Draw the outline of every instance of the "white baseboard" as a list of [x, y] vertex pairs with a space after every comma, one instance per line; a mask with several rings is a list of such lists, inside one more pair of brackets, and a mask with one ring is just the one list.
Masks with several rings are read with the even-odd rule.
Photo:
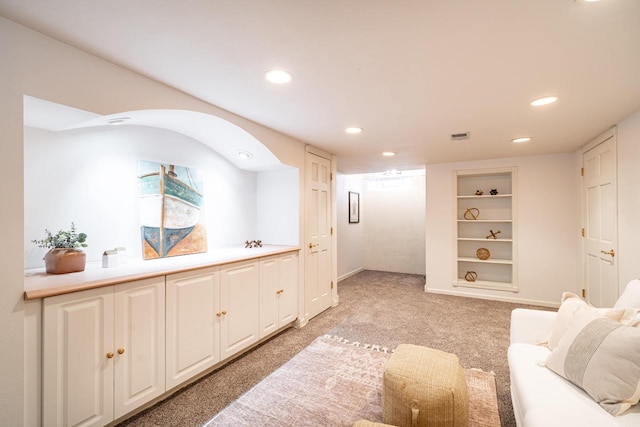
[[365, 270], [364, 267], [362, 267], [352, 271], [337, 278], [338, 282], [339, 282], [360, 272]]
[[499, 296], [483, 294], [474, 294], [465, 292], [436, 289], [428, 289], [425, 284], [425, 292], [432, 293], [472, 298], [488, 300], [492, 300], [506, 302], [540, 306], [558, 308], [560, 304], [544, 301], [532, 300], [510, 297]]

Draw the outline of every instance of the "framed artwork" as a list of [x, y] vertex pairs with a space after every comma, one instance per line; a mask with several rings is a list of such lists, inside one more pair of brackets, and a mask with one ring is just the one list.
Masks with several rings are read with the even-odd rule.
[[207, 252], [207, 239], [202, 212], [204, 198], [202, 190], [202, 178], [198, 170], [191, 168], [169, 164], [164, 164], [147, 161], [138, 161], [138, 176], [140, 187], [139, 203], [143, 253], [143, 259], [151, 259]]
[[359, 206], [359, 193], [349, 191], [348, 194], [349, 200], [348, 198], [349, 212], [349, 223], [359, 223], [359, 215], [360, 211]]

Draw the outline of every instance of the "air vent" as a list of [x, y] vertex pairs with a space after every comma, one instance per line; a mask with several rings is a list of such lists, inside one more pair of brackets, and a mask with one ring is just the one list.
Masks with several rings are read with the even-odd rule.
[[470, 138], [470, 133], [468, 130], [467, 132], [451, 134], [451, 140], [455, 141], [460, 140], [465, 140]]

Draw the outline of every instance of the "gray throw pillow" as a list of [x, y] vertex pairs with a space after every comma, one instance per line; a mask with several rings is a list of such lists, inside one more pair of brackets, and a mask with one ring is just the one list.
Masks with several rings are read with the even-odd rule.
[[590, 310], [581, 310], [575, 313], [558, 345], [547, 358], [546, 366], [550, 369], [584, 390], [607, 411], [613, 415], [619, 415], [640, 401], [640, 329], [624, 325], [604, 317]]

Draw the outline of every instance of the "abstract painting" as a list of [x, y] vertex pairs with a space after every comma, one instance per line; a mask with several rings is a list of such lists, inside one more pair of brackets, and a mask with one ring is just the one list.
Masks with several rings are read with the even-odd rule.
[[143, 259], [152, 259], [205, 252], [207, 251], [207, 243], [206, 230], [203, 223], [203, 203], [202, 178], [197, 169], [171, 164], [165, 164], [147, 161], [139, 161], [138, 166], [140, 222], [141, 228]]

